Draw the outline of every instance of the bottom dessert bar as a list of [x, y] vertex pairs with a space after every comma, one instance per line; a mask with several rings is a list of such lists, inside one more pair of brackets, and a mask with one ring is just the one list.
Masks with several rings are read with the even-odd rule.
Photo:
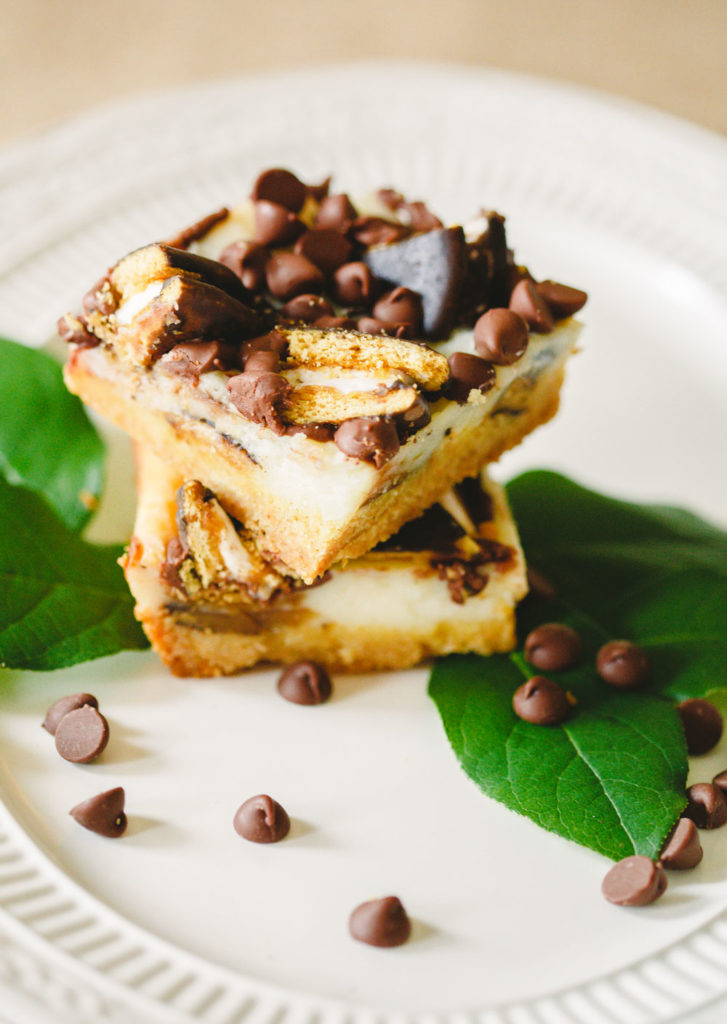
[[122, 564], [136, 603], [136, 613], [156, 652], [177, 676], [211, 676], [234, 673], [262, 661], [287, 663], [306, 658], [341, 672], [407, 668], [430, 656], [466, 652], [485, 654], [510, 650], [515, 644], [515, 607], [527, 591], [525, 563], [503, 491], [485, 475], [465, 480], [419, 518], [406, 524], [393, 538], [343, 567], [335, 566], [318, 583], [308, 587], [282, 564], [266, 561], [241, 523], [228, 516], [213, 494], [196, 481], [184, 481], [147, 449], [138, 449], [139, 496], [134, 535]]

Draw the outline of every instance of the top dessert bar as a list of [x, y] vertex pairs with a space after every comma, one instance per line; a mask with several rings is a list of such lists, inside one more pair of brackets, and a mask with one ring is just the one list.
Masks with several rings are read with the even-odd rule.
[[575, 347], [580, 326], [572, 317], [586, 301], [585, 292], [551, 281], [536, 281], [508, 247], [503, 216], [484, 211], [466, 226], [446, 226], [423, 205], [385, 188], [356, 208], [346, 194], [331, 194], [329, 182], [309, 187], [288, 171], [272, 168], [258, 177], [249, 201], [234, 209], [219, 210], [167, 242], [150, 244], [123, 257], [84, 297], [82, 314], [62, 316], [58, 329], [71, 347], [65, 374], [69, 388], [176, 468], [213, 490], [228, 512], [245, 523], [261, 550], [310, 583], [336, 562], [360, 556], [436, 501], [456, 482], [475, 473], [556, 413], [565, 360]]

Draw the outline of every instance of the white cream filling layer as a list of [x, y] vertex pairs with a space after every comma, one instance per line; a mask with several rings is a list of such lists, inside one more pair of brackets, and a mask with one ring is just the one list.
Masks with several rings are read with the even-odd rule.
[[130, 324], [132, 320], [154, 300], [160, 295], [165, 281], [159, 280], [152, 282], [141, 291], [132, 295], [116, 309], [114, 316], [118, 325], [123, 326]]

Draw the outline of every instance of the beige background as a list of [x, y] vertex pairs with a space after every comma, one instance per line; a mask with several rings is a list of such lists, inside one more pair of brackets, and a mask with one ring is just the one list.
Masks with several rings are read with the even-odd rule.
[[150, 89], [252, 71], [376, 56], [426, 58], [496, 66], [569, 80], [637, 99], [727, 133], [727, 0], [367, 0], [149, 0], [0, 0], [0, 143], [30, 135], [105, 100]]

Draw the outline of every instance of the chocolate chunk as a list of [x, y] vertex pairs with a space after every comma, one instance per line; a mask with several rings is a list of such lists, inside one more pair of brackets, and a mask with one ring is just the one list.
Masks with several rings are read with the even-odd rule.
[[440, 339], [448, 337], [457, 320], [459, 302], [465, 278], [466, 248], [462, 227], [428, 231], [414, 236], [406, 240], [369, 251], [364, 256], [365, 261], [375, 276], [392, 284], [405, 287], [419, 294], [422, 302], [424, 335], [430, 339]]
[[295, 245], [295, 252], [303, 255], [327, 274], [331, 274], [338, 268], [345, 264], [350, 255], [352, 246], [350, 241], [342, 234], [334, 229], [322, 228], [315, 228], [307, 231], [299, 238]]
[[377, 190], [376, 196], [380, 203], [386, 207], [392, 212], [396, 212], [404, 202], [404, 196], [395, 189], [386, 187]]
[[460, 303], [460, 323], [472, 324], [489, 307], [504, 307], [508, 304], [511, 291], [509, 256], [507, 245], [504, 216], [492, 211], [482, 211], [482, 216], [487, 217], [487, 227], [479, 237], [467, 243], [465, 276]]
[[65, 342], [83, 347], [94, 347], [100, 344], [100, 339], [93, 334], [88, 330], [86, 322], [81, 318], [74, 317], [69, 314], [65, 314], [57, 320], [57, 330], [59, 335]]
[[538, 291], [534, 282], [529, 279], [523, 279], [516, 284], [510, 297], [509, 308], [520, 315], [535, 333], [547, 333], [553, 330], [555, 323], [554, 318], [546, 301]]
[[518, 716], [525, 721], [535, 725], [556, 725], [568, 718], [571, 707], [565, 692], [557, 683], [545, 677], [534, 676], [518, 688], [513, 695], [513, 709]]
[[462, 352], [456, 352], [447, 357], [450, 369], [450, 379], [447, 385], [447, 393], [449, 397], [461, 404], [466, 402], [471, 390], [475, 389], [483, 393], [494, 387], [495, 377], [494, 365], [478, 356]]
[[244, 364], [251, 354], [258, 351], [272, 351], [276, 353], [281, 357], [287, 346], [287, 341], [284, 335], [275, 329], [265, 334], [257, 336], [246, 341], [242, 344], [240, 351], [242, 363]]
[[193, 242], [198, 240], [203, 237], [216, 225], [227, 218], [229, 211], [228, 207], [223, 207], [199, 220], [183, 230], [167, 242], [169, 246], [180, 249], [185, 249]]
[[315, 217], [315, 227], [335, 230], [344, 233], [348, 232], [357, 216], [356, 211], [346, 194], [327, 195], [322, 201]]
[[349, 229], [349, 235], [355, 239], [359, 244], [367, 247], [388, 245], [406, 238], [411, 234], [411, 230], [408, 226], [395, 222], [389, 221], [379, 217], [369, 216], [367, 217], [357, 217]]
[[306, 323], [314, 323], [322, 317], [331, 317], [335, 314], [333, 308], [328, 301], [319, 295], [311, 294], [301, 294], [293, 298], [282, 307], [280, 314], [283, 318]]
[[247, 358], [245, 362], [245, 371], [249, 373], [254, 372], [269, 372], [276, 373], [279, 368], [279, 357], [277, 353], [271, 350], [259, 350], [251, 353]]
[[709, 702], [703, 699], [696, 698], [684, 701], [678, 705], [677, 709], [680, 715], [685, 732], [688, 752], [693, 755], [698, 755], [706, 753], [716, 745], [722, 736], [723, 726], [722, 716], [717, 708]]
[[308, 189], [293, 173], [285, 169], [277, 168], [272, 168], [261, 173], [253, 186], [252, 195], [253, 200], [267, 200], [280, 205], [295, 213], [299, 212], [304, 203]]
[[576, 631], [568, 625], [560, 623], [546, 623], [530, 632], [526, 638], [524, 648], [525, 658], [538, 669], [545, 671], [559, 671], [574, 667], [582, 657], [582, 645], [580, 637]]
[[268, 251], [264, 246], [254, 242], [246, 241], [235, 241], [226, 247], [220, 255], [219, 261], [233, 271], [247, 289], [252, 292], [258, 292], [263, 285], [265, 280], [265, 266], [269, 255]]
[[74, 763], [88, 763], [96, 759], [106, 747], [109, 737], [109, 726], [103, 715], [95, 708], [87, 705], [65, 714], [58, 723], [55, 734], [56, 749], [63, 758]]
[[234, 365], [237, 353], [234, 347], [217, 341], [206, 342], [187, 342], [176, 345], [162, 357], [159, 364], [165, 371], [178, 374], [192, 378], [198, 378], [200, 374], [216, 369], [224, 369]]
[[127, 825], [127, 819], [124, 811], [125, 801], [125, 790], [121, 787], [117, 787], [92, 797], [74, 806], [69, 813], [83, 827], [98, 834], [111, 838], [120, 837], [125, 832]]
[[330, 698], [332, 691], [332, 685], [329, 675], [323, 667], [315, 662], [303, 660], [292, 664], [283, 671], [278, 680], [277, 687], [279, 694], [290, 702], [307, 706], [322, 704]]
[[698, 832], [694, 822], [687, 818], [681, 818], [667, 839], [660, 855], [659, 861], [663, 867], [669, 870], [687, 870], [696, 867], [704, 857]]
[[648, 658], [642, 648], [628, 640], [614, 640], [602, 646], [597, 653], [596, 667], [599, 674], [604, 681], [612, 686], [624, 689], [631, 689], [640, 687], [648, 681], [650, 674], [650, 664]]
[[79, 693], [60, 698], [48, 708], [42, 726], [50, 735], [55, 735], [58, 725], [63, 717], [70, 712], [86, 706], [98, 709], [98, 702], [94, 695], [86, 693]]
[[399, 286], [381, 296], [373, 307], [373, 317], [390, 329], [395, 329], [402, 325], [406, 326], [415, 334], [420, 330], [422, 319], [422, 304], [421, 297], [415, 292], [408, 288]]
[[170, 586], [186, 594], [186, 589], [179, 570], [184, 560], [189, 554], [189, 547], [184, 537], [174, 537], [169, 540], [166, 547], [165, 559], [161, 566], [159, 571], [161, 579]]
[[291, 435], [302, 434], [311, 440], [322, 442], [327, 442], [332, 440], [336, 429], [332, 425], [321, 423], [310, 423], [308, 424], [293, 424], [286, 427], [286, 434]]
[[527, 578], [530, 593], [537, 597], [547, 600], [554, 600], [557, 596], [557, 590], [548, 578], [536, 568], [529, 564], [527, 571]]
[[413, 405], [407, 410], [396, 417], [397, 430], [401, 442], [427, 425], [431, 420], [431, 413], [429, 404], [423, 396], [418, 395]]
[[266, 267], [266, 279], [268, 288], [272, 295], [285, 302], [302, 293], [316, 292], [323, 288], [325, 281], [322, 271], [304, 256], [294, 253], [275, 253], [270, 258]]
[[712, 783], [723, 792], [727, 799], [727, 769], [714, 776]]
[[404, 202], [400, 204], [399, 209], [408, 212], [410, 226], [416, 232], [424, 232], [443, 228], [443, 224], [441, 220], [432, 213], [422, 200], [412, 202]]
[[255, 225], [255, 241], [264, 246], [284, 246], [294, 241], [305, 229], [303, 222], [283, 206], [266, 200], [261, 200], [255, 203], [254, 211]]
[[571, 316], [580, 310], [587, 303], [588, 296], [586, 292], [575, 288], [552, 281], [546, 280], [536, 284], [537, 291], [546, 302], [548, 307], [555, 318], [560, 319]]
[[320, 185], [308, 185], [306, 186], [308, 194], [317, 202], [320, 203], [324, 198], [328, 196], [331, 181], [331, 177], [329, 175]]
[[698, 828], [711, 830], [723, 826], [727, 821], [727, 798], [721, 788], [711, 783], [698, 783], [688, 788], [687, 792], [688, 804], [682, 815], [692, 820]]
[[255, 370], [236, 375], [228, 380], [227, 387], [232, 403], [247, 419], [267, 427], [279, 435], [286, 431], [282, 421], [282, 410], [290, 388], [289, 383], [278, 373]]
[[446, 582], [451, 600], [458, 605], [464, 604], [466, 597], [482, 592], [488, 581], [488, 575], [480, 570], [480, 566], [484, 560], [481, 554], [467, 558], [458, 553], [438, 554], [431, 558], [430, 564], [437, 570], [438, 578]]
[[220, 262], [183, 249], [178, 249], [164, 243], [152, 243], [126, 255], [109, 271], [113, 288], [126, 297], [147, 287], [150, 282], [169, 278], [178, 273], [191, 279], [189, 283], [200, 282], [222, 291], [229, 296], [242, 302], [247, 301], [248, 295], [240, 280], [232, 270]]
[[343, 264], [333, 274], [333, 289], [335, 298], [342, 304], [346, 306], [359, 306], [367, 304], [373, 299], [375, 292], [375, 280], [368, 266], [363, 261], [356, 261]]
[[395, 424], [385, 417], [362, 417], [345, 421], [339, 426], [334, 435], [334, 441], [338, 448], [346, 455], [359, 460], [372, 462], [377, 469], [394, 456], [399, 449], [400, 444]]
[[389, 896], [360, 904], [351, 914], [349, 920], [349, 931], [352, 937], [358, 941], [381, 948], [389, 948], [401, 945], [409, 939], [411, 932], [411, 923], [401, 901], [396, 896]]
[[250, 798], [241, 805], [234, 816], [233, 823], [236, 832], [242, 837], [252, 842], [259, 843], [271, 843], [280, 841], [288, 834], [290, 827], [290, 818], [282, 806], [268, 795], [259, 795]]
[[612, 903], [623, 906], [642, 906], [652, 903], [661, 896], [666, 889], [667, 883], [664, 871], [648, 857], [637, 855], [624, 858], [612, 867], [603, 880], [602, 885], [602, 892], [605, 899]]
[[493, 517], [493, 502], [489, 493], [483, 489], [478, 477], [468, 477], [456, 484], [454, 489], [466, 511], [475, 526], [492, 521]]
[[519, 359], [526, 350], [529, 339], [528, 325], [522, 317], [509, 309], [490, 309], [478, 319], [474, 327], [474, 341], [476, 353], [497, 365], [510, 365]]

